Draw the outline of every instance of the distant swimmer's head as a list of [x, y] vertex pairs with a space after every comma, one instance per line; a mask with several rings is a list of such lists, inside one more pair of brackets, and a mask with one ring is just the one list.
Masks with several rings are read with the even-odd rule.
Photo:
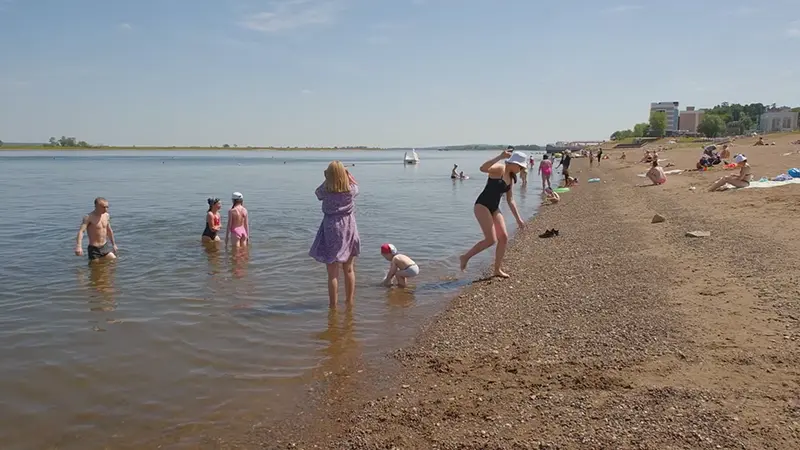
[[101, 197], [97, 197], [94, 201], [95, 211], [102, 214], [103, 213], [107, 212], [109, 208], [109, 204], [107, 200], [105, 198]]
[[208, 211], [214, 211], [214, 212], [218, 211], [221, 207], [221, 200], [218, 198], [208, 198], [207, 201], [209, 207]]
[[390, 260], [397, 254], [397, 250], [395, 246], [389, 243], [386, 243], [381, 246], [381, 254], [385, 259]]
[[325, 189], [331, 193], [343, 193], [350, 192], [350, 181], [348, 173], [343, 164], [339, 161], [332, 161], [324, 172], [325, 178]]
[[237, 205], [243, 204], [243, 197], [242, 193], [238, 192], [234, 192], [231, 197], [231, 198], [233, 202], [234, 206]]

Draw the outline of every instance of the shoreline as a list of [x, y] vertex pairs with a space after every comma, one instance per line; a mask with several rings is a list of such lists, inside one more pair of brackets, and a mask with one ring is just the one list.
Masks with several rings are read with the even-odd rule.
[[42, 146], [20, 147], [11, 147], [1, 146], [0, 152], [9, 151], [16, 151], [20, 152], [27, 151], [56, 151], [70, 152], [79, 151], [382, 151], [391, 149], [373, 148], [297, 148], [252, 147], [231, 147], [227, 148], [221, 147], [165, 147], [141, 146], [135, 147], [113, 146], [91, 147], [50, 147]]
[[[304, 421], [293, 419], [273, 428], [258, 428], [233, 440], [225, 439], [223, 448], [251, 448], [257, 442], [280, 442], [274, 448], [485, 448], [685, 448], [795, 448], [800, 446], [800, 306], [797, 301], [799, 270], [787, 266], [779, 255], [800, 252], [800, 224], [775, 220], [800, 207], [800, 191], [789, 187], [718, 193], [700, 192], [724, 171], [688, 173], [670, 178], [664, 187], [637, 188], [644, 165], [609, 160], [591, 170], [586, 160], [575, 160], [573, 171], [583, 182], [556, 205], [543, 207], [511, 244], [505, 266], [514, 278], [473, 283], [423, 328], [414, 343], [392, 354], [389, 371], [372, 366], [360, 381], [346, 375], [347, 387], [330, 380], [321, 401]], [[758, 174], [800, 165], [800, 161], [779, 158], [791, 145], [741, 150], [751, 153]], [[681, 168], [696, 160], [696, 149], [673, 149], [664, 153]], [[713, 230], [710, 238], [692, 240], [683, 234], [692, 230]], [[559, 237], [541, 240], [536, 234], [554, 226], [562, 231]], [[665, 223], [649, 223], [655, 213], [668, 217]], [[600, 176], [602, 183], [585, 183], [590, 176]]]

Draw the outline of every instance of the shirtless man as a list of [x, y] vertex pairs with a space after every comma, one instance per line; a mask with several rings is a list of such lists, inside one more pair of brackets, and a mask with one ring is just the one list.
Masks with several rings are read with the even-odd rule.
[[225, 245], [227, 247], [230, 235], [233, 234], [234, 240], [234, 247], [239, 247], [246, 246], [249, 241], [249, 221], [247, 209], [243, 205], [243, 195], [239, 192], [233, 192], [232, 197], [233, 205], [229, 211], [228, 216], [228, 225], [226, 229]]
[[90, 262], [107, 259], [112, 260], [117, 258], [115, 254], [118, 250], [115, 243], [114, 234], [110, 222], [110, 217], [108, 213], [109, 205], [107, 200], [101, 197], [94, 199], [94, 210], [86, 216], [84, 216], [78, 232], [76, 240], [75, 254], [78, 256], [83, 256], [82, 242], [84, 231], [88, 234], [89, 242], [87, 253]]

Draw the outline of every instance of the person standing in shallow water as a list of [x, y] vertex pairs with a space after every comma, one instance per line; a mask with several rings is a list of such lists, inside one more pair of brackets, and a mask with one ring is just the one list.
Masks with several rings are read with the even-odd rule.
[[512, 195], [511, 187], [516, 181], [517, 173], [525, 166], [527, 158], [525, 153], [516, 151], [510, 146], [507, 150], [496, 157], [484, 163], [480, 168], [481, 172], [488, 173], [487, 185], [477, 199], [474, 206], [474, 214], [484, 235], [484, 239], [475, 244], [469, 251], [460, 257], [460, 266], [462, 271], [466, 269], [468, 262], [472, 257], [495, 244], [497, 244], [494, 266], [494, 276], [509, 278], [508, 274], [501, 270], [501, 266], [508, 241], [508, 235], [504, 219], [499, 210], [499, 204], [504, 194], [513, 215], [517, 222], [519, 230], [525, 226]]
[[325, 180], [315, 191], [315, 195], [322, 203], [323, 219], [308, 255], [317, 261], [326, 264], [328, 283], [329, 307], [336, 308], [338, 301], [338, 281], [340, 269], [344, 273], [346, 303], [349, 307], [353, 304], [355, 292], [355, 258], [360, 255], [361, 245], [355, 217], [355, 206], [354, 199], [359, 193], [359, 188], [355, 179], [344, 167], [340, 161], [332, 161], [324, 172]]
[[117, 247], [115, 243], [114, 234], [110, 224], [110, 216], [108, 212], [109, 204], [105, 198], [99, 197], [94, 200], [94, 210], [83, 218], [76, 239], [75, 255], [79, 256], [83, 256], [82, 241], [84, 232], [88, 234], [89, 242], [87, 253], [90, 262], [101, 260], [112, 260], [116, 258]]
[[233, 235], [234, 241], [233, 248], [246, 247], [249, 242], [249, 218], [247, 209], [243, 205], [243, 195], [239, 192], [233, 192], [232, 197], [233, 205], [229, 211], [228, 216], [228, 225], [226, 229], [225, 245], [227, 249], [230, 235]]
[[221, 219], [219, 211], [222, 207], [220, 198], [209, 198], [207, 201], [209, 206], [208, 213], [207, 211], [205, 228], [202, 234], [202, 242], [205, 243], [219, 242], [221, 238], [217, 235], [221, 228]]

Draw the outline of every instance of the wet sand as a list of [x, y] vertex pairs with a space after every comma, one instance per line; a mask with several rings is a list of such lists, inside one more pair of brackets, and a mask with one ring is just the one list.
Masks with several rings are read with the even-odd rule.
[[[512, 279], [477, 282], [454, 299], [449, 308], [424, 328], [414, 344], [391, 355], [390, 361], [333, 378], [312, 411], [279, 426], [256, 427], [235, 439], [214, 439], [215, 448], [449, 449], [620, 448], [655, 449], [678, 448], [717, 448], [800, 449], [800, 269], [794, 259], [800, 254], [800, 185], [710, 193], [704, 190], [725, 171], [720, 168], [671, 176], [665, 186], [637, 187], [648, 181], [637, 176], [649, 167], [635, 162], [643, 152], [628, 149], [628, 162], [618, 161], [619, 151], [606, 152], [612, 157], [591, 169], [585, 159], [574, 160], [573, 172], [583, 182], [554, 206], [546, 206], [515, 239], [505, 265]], [[757, 179], [800, 166], [796, 134], [779, 138], [777, 146], [751, 147], [752, 139], [738, 141], [732, 152], [748, 154]], [[701, 152], [700, 145], [661, 153], [678, 168], [692, 168]], [[555, 226], [561, 236], [543, 240], [536, 235]], [[686, 231], [711, 231], [710, 238], [689, 238]], [[665, 223], [650, 223], [654, 214], [664, 215]], [[600, 183], [586, 183], [590, 177], [601, 177]]]

